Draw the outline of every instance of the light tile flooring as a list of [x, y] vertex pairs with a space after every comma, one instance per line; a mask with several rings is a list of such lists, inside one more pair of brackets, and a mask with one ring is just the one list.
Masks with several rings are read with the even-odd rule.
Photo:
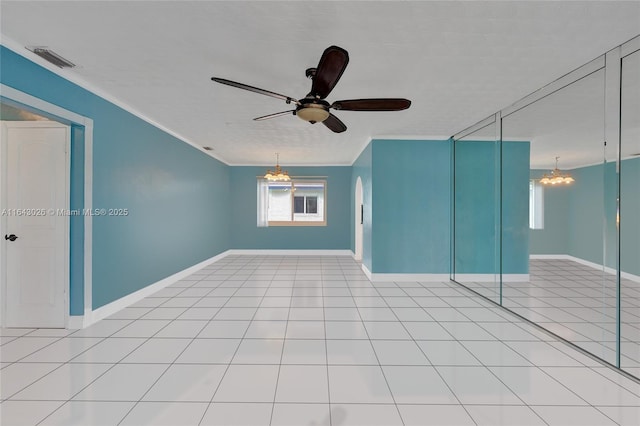
[[[617, 290], [615, 275], [569, 260], [530, 260], [530, 282], [503, 282], [503, 306], [508, 308], [608, 362], [615, 365], [616, 361]], [[636, 377], [640, 377], [640, 283], [625, 279], [621, 279], [621, 366]], [[499, 284], [491, 283], [464, 283], [469, 287], [497, 302], [499, 293]]]
[[0, 424], [5, 425], [316, 425], [595, 425], [640, 425], [640, 385], [453, 283], [371, 283], [349, 257], [230, 256], [82, 331], [3, 329], [0, 351]]

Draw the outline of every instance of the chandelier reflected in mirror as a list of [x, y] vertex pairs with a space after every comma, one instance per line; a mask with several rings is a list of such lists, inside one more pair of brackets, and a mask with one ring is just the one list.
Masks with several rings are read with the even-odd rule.
[[558, 168], [558, 161], [559, 157], [555, 157], [556, 162], [554, 170], [549, 173], [545, 173], [541, 179], [540, 178], [540, 183], [544, 185], [572, 184], [575, 180], [570, 174], [566, 173], [562, 173]]

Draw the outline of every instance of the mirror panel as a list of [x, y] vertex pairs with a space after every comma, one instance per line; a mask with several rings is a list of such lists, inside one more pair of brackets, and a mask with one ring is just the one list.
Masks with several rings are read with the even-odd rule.
[[500, 200], [500, 148], [496, 138], [495, 120], [489, 120], [484, 126], [461, 138], [454, 141], [454, 255], [453, 276], [455, 280], [499, 304], [500, 302], [500, 258], [499, 254]]
[[580, 67], [453, 137], [454, 153], [452, 276], [454, 280], [633, 376], [640, 378], [640, 36]]
[[[502, 118], [503, 161], [502, 166], [503, 187], [502, 222], [503, 305], [526, 318], [611, 363], [615, 363], [616, 325], [616, 275], [608, 269], [609, 242], [604, 225], [605, 203], [610, 209], [612, 191], [617, 193], [615, 174], [610, 176], [610, 165], [604, 160], [604, 130], [605, 71], [601, 68]], [[530, 159], [525, 177], [521, 176], [521, 168], [511, 163], [510, 156], [525, 155]], [[528, 244], [526, 257], [517, 256], [517, 247]], [[518, 194], [527, 198], [513, 200]], [[609, 183], [615, 187], [604, 190]]]
[[640, 50], [622, 58], [621, 93], [621, 138], [620, 149], [621, 153], [620, 170], [620, 231], [621, 311], [620, 315], [621, 321], [620, 367], [639, 378], [640, 376]]

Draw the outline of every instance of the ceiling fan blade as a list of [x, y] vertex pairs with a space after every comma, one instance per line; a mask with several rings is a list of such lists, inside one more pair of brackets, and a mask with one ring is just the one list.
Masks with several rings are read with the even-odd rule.
[[267, 115], [259, 117], [252, 119], [255, 121], [260, 121], [264, 120], [278, 117], [286, 115], [295, 115], [295, 110], [290, 110], [288, 111], [284, 111]]
[[342, 121], [332, 114], [329, 114], [329, 117], [322, 122], [323, 124], [331, 130], [336, 133], [340, 133], [345, 131], [347, 128]]
[[338, 110], [365, 111], [397, 111], [406, 109], [410, 107], [412, 101], [401, 98], [373, 98], [371, 99], [365, 99], [343, 100], [337, 101], [332, 104], [331, 108]]
[[255, 87], [241, 83], [225, 79], [215, 77], [211, 77], [212, 81], [238, 88], [261, 94], [283, 100], [289, 103], [294, 102], [295, 104], [299, 104], [298, 100], [287, 96], [266, 90]]
[[343, 73], [349, 61], [348, 52], [340, 47], [335, 46], [331, 46], [324, 51], [322, 56], [316, 69], [316, 73], [313, 79], [311, 94], [322, 99], [326, 98], [335, 86]]

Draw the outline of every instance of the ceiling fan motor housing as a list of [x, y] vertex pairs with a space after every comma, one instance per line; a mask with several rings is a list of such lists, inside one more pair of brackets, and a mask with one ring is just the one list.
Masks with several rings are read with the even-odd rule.
[[307, 70], [306, 68], [305, 74], [307, 78], [312, 79], [316, 76], [317, 70], [317, 68], [308, 68]]

